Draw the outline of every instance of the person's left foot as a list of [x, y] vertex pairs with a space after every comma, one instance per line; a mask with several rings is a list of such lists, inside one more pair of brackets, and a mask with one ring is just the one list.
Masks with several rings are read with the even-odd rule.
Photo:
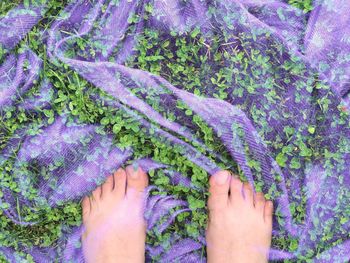
[[82, 202], [84, 232], [82, 238], [82, 245], [84, 257], [86, 262], [100, 263], [119, 262], [125, 263], [130, 262], [145, 262], [145, 256], [146, 223], [143, 216], [143, 209], [144, 191], [148, 184], [148, 176], [140, 167], [136, 172], [132, 166], [128, 166], [125, 170], [120, 169], [113, 175], [107, 178], [106, 182], [93, 191], [92, 198], [85, 197]]

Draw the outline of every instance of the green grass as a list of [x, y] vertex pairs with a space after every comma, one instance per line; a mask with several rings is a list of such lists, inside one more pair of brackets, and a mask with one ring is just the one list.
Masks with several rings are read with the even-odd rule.
[[[114, 133], [116, 144], [120, 147], [132, 146], [134, 150], [134, 158], [151, 157], [160, 162], [171, 165], [178, 171], [190, 177], [193, 183], [203, 187], [208, 186], [208, 173], [188, 160], [174, 147], [161, 139], [150, 136], [144, 128], [140, 128], [139, 123], [121, 110], [107, 106], [101, 101], [92, 101], [90, 95], [99, 93], [105, 100], [108, 96], [85, 80], [65, 65], [57, 63], [53, 65], [46, 57], [46, 49], [41, 40], [41, 32], [47, 30], [68, 1], [49, 1], [49, 8], [44, 18], [31, 31], [17, 48], [15, 52], [20, 52], [27, 45], [44, 61], [44, 68], [40, 79], [47, 78], [58, 92], [52, 103], [52, 110], [42, 110], [36, 117], [14, 107], [0, 112], [0, 130], [6, 131], [0, 135], [0, 149], [4, 147], [15, 131], [30, 123], [35, 127], [47, 121], [51, 123], [56, 115], [65, 112], [69, 112], [83, 123], [97, 123], [102, 125], [102, 132], [108, 131]], [[144, 35], [140, 37], [136, 56], [129, 59], [128, 66], [145, 70], [164, 77], [175, 86], [181, 87], [200, 96], [200, 87], [207, 86], [208, 91], [215, 89], [214, 97], [224, 99], [228, 98], [228, 90], [232, 84], [232, 75], [236, 66], [242, 71], [242, 80], [237, 85], [236, 96], [241, 96], [246, 89], [250, 93], [254, 93], [256, 88], [250, 81], [250, 72], [245, 73], [244, 65], [254, 65], [269, 70], [267, 57], [257, 54], [255, 59], [245, 50], [231, 58], [231, 67], [222, 67], [221, 62], [231, 55], [219, 46], [225, 36], [220, 34], [214, 35], [210, 42], [195, 29], [190, 34], [169, 36], [169, 41], [159, 42], [162, 33], [154, 30], [146, 30]], [[56, 246], [63, 232], [62, 226], [69, 227], [81, 225], [81, 210], [79, 202], [70, 202], [56, 208], [40, 207], [34, 212], [25, 206], [17, 208], [23, 221], [40, 220], [39, 224], [29, 227], [15, 225], [3, 214], [2, 209], [7, 208], [5, 203], [0, 208], [0, 222], [2, 230], [0, 234], [0, 246], [10, 246], [16, 248], [20, 245], [30, 246], [34, 245], [43, 247]], [[175, 231], [182, 235], [196, 238], [203, 232], [207, 218], [206, 205], [207, 193], [179, 186], [169, 186], [168, 178], [160, 171], [150, 173], [150, 183], [163, 188], [163, 192], [188, 201], [194, 212], [181, 215], [172, 226], [161, 237], [156, 233], [148, 233], [147, 242], [154, 244], [165, 242], [171, 232]], [[222, 154], [224, 160], [219, 167], [230, 169], [237, 173], [244, 179], [243, 173], [232, 160], [211, 128], [198, 116], [178, 100], [177, 107], [180, 114], [175, 116], [159, 106], [155, 108], [168, 119], [182, 122], [189, 117], [194, 125], [190, 127], [200, 139], [202, 139], [207, 147]], [[11, 163], [0, 168], [0, 177], [2, 185], [16, 192], [20, 191], [19, 187], [10, 175]], [[292, 250], [297, 249], [297, 241], [286, 236], [273, 240], [274, 244], [281, 249]], [[281, 167], [288, 165], [298, 168], [298, 158], [290, 164], [286, 163], [285, 155], [291, 154], [287, 146], [277, 157], [277, 161]], [[304, 205], [294, 207], [293, 215], [297, 222], [303, 222], [305, 215]], [[311, 1], [290, 0], [289, 3], [308, 12], [311, 8]], [[0, 5], [0, 15], [5, 13], [16, 5], [16, 2], [2, 1]], [[93, 53], [92, 43], [78, 42], [80, 51]], [[299, 147], [303, 157], [308, 157], [312, 151], [301, 141]], [[250, 160], [250, 166], [258, 175], [261, 169], [255, 160]], [[259, 114], [252, 109], [252, 115], [258, 122]], [[302, 70], [296, 65], [288, 65], [300, 73]], [[272, 198], [275, 194], [273, 188], [266, 196]], [[38, 86], [29, 91], [33, 94], [38, 93]], [[256, 186], [259, 190], [264, 186], [259, 181]], [[314, 128], [309, 126], [309, 133], [315, 133]], [[148, 6], [148, 15], [152, 14], [152, 7]], [[191, 220], [189, 224], [183, 225], [185, 219]], [[138, 19], [132, 18], [129, 23], [134, 23]], [[271, 93], [270, 100], [277, 99]], [[214, 161], [216, 157], [206, 154]], [[276, 140], [276, 149], [281, 147]], [[149, 101], [150, 105], [157, 101]], [[294, 133], [287, 129], [286, 133]], [[204, 151], [195, 145], [199, 151]], [[34, 195], [37, 189], [32, 189]], [[212, 66], [207, 66], [209, 61]]]
[[288, 0], [288, 2], [289, 4], [298, 8], [302, 10], [306, 13], [311, 11], [313, 9], [313, 5], [312, 4], [313, 0]]
[[0, 14], [1, 16], [4, 15], [13, 8], [17, 6], [17, 5], [23, 1], [19, 0], [15, 0], [13, 1], [1, 1], [0, 4]]

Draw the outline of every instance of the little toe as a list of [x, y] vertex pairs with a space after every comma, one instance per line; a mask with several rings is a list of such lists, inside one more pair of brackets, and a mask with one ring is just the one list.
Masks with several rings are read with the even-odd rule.
[[273, 208], [273, 202], [271, 201], [267, 201], [265, 202], [264, 211], [264, 219], [265, 223], [270, 224], [268, 225], [272, 225]]
[[113, 193], [120, 198], [122, 198], [125, 196], [126, 190], [127, 177], [126, 172], [124, 169], [120, 168], [115, 172], [114, 177], [114, 181], [115, 179]]
[[230, 199], [231, 203], [239, 202], [244, 201], [243, 199], [242, 190], [243, 184], [241, 180], [235, 175], [233, 176], [232, 176], [230, 184]]
[[143, 192], [144, 190], [148, 185], [148, 178], [147, 174], [143, 171], [141, 167], [137, 167], [130, 165], [126, 167], [127, 181], [127, 195], [129, 191]]
[[228, 203], [229, 193], [231, 175], [229, 171], [220, 171], [211, 176], [209, 180], [209, 186], [210, 184], [209, 191], [210, 195], [208, 199], [208, 206], [209, 210], [214, 210], [222, 208], [226, 208]]
[[254, 205], [253, 190], [252, 185], [251, 187], [250, 183], [246, 182], [243, 184], [243, 188], [244, 198], [247, 203], [252, 205], [252, 206]]
[[90, 213], [91, 205], [90, 201], [88, 196], [85, 196], [82, 201], [81, 203], [82, 209], [83, 222], [87, 222], [85, 221], [87, 220]]
[[255, 195], [254, 200], [254, 205], [257, 210], [263, 214], [265, 205], [265, 198], [263, 193], [259, 192], [258, 191]]

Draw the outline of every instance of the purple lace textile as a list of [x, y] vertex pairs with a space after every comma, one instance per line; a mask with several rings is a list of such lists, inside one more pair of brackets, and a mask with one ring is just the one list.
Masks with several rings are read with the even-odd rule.
[[[141, 125], [172, 144], [180, 147], [184, 156], [211, 175], [220, 169], [207, 155], [212, 154], [219, 160], [223, 160], [221, 153], [214, 152], [199, 139], [188, 118], [171, 121], [149, 103], [149, 99], [178, 116], [184, 115], [174, 105], [180, 100], [211, 127], [250, 183], [263, 182], [264, 189], [273, 197], [278, 218], [274, 223], [273, 235], [277, 238], [283, 234], [299, 240], [298, 250], [285, 251], [272, 247], [269, 259], [292, 259], [310, 257], [316, 262], [343, 262], [350, 259], [349, 241], [335, 242], [341, 238], [346, 241], [350, 228], [350, 221], [338, 222], [340, 218], [347, 218], [349, 214], [350, 169], [349, 164], [350, 145], [349, 118], [344, 115], [349, 105], [350, 38], [349, 19], [350, 1], [341, 0], [317, 1], [310, 17], [279, 0], [166, 1], [162, 0], [148, 1], [154, 5], [154, 15], [148, 20], [142, 21], [146, 1], [108, 0], [86, 1], [80, 0], [71, 2], [48, 31], [47, 54], [49, 60], [63, 62], [88, 81], [112, 96], [114, 100], [106, 102], [138, 119]], [[0, 154], [0, 166], [14, 159], [12, 174], [21, 189], [18, 201], [27, 205], [55, 206], [66, 201], [77, 200], [88, 193], [126, 161], [133, 158], [133, 148], [120, 149], [113, 144], [112, 134], [99, 134], [99, 125], [83, 125], [63, 113], [52, 123], [43, 123], [40, 132], [33, 134], [31, 127], [19, 129]], [[251, 47], [269, 57], [270, 47], [276, 47], [276, 56], [262, 63], [273, 69], [262, 78], [255, 76], [253, 67], [245, 66], [252, 79], [257, 79], [253, 92], [245, 91], [244, 96], [238, 96], [239, 85], [233, 81], [227, 100], [217, 98], [215, 87], [201, 87], [201, 97], [181, 87], [174, 86], [161, 76], [126, 66], [127, 59], [134, 55], [137, 39], [145, 28], [154, 28], [168, 34], [172, 31], [185, 34], [197, 27], [208, 41], [218, 31], [230, 32], [227, 43], [237, 41], [232, 38], [244, 32]], [[16, 106], [34, 114], [37, 109], [49, 108], [55, 89], [46, 79], [40, 83], [40, 95], [27, 98], [18, 105], [18, 98], [24, 97], [38, 79], [43, 64], [40, 58], [28, 48], [21, 54], [15, 55], [12, 50], [40, 19], [46, 6], [19, 6], [0, 19], [0, 44], [7, 54], [0, 67], [0, 108]], [[148, 230], [154, 229], [160, 233], [167, 229], [180, 213], [191, 211], [187, 203], [174, 197], [149, 194], [145, 206], [145, 217], [148, 223]], [[161, 246], [147, 246], [146, 255], [148, 260], [156, 258], [161, 262], [200, 262], [205, 260], [200, 252], [205, 245], [204, 236], [197, 241], [174, 234], [168, 249]], [[80, 245], [81, 226], [69, 232], [60, 242], [62, 262], [83, 262]], [[161, 169], [170, 179], [171, 184], [195, 187], [186, 175], [173, 171], [170, 166], [150, 159], [135, 160], [144, 170]], [[0, 185], [4, 201], [11, 205], [4, 213], [16, 224], [33, 225], [37, 222], [22, 222], [16, 211], [16, 199], [10, 190]], [[55, 247], [45, 248], [22, 248], [38, 262], [51, 262], [59, 253]], [[76, 50], [77, 39], [86, 39], [100, 48], [96, 55]], [[297, 223], [291, 212], [295, 203], [305, 202], [306, 214], [303, 224]], [[0, 251], [11, 263], [19, 260], [13, 248], [0, 247]], [[233, 78], [237, 80], [244, 67], [240, 60], [232, 70]], [[142, 19], [130, 29], [128, 19], [134, 12]], [[39, 194], [33, 201], [28, 186], [36, 185]], [[310, 154], [310, 150], [303, 137], [311, 141], [318, 156]], [[241, 46], [232, 46], [231, 55], [238, 50], [255, 56]], [[41, 169], [39, 173], [24, 168], [32, 164]], [[274, 142], [286, 147], [283, 153], [274, 147]], [[295, 75], [293, 63], [298, 65], [303, 73]], [[321, 83], [310, 91], [307, 86], [310, 82]], [[280, 101], [273, 100], [266, 94], [274, 94]], [[258, 164], [259, 169], [252, 168], [252, 160]], [[229, 67], [229, 56], [222, 68]], [[320, 244], [330, 249], [318, 250]], [[170, 215], [169, 211], [175, 208], [176, 212]], [[151, 185], [147, 193], [155, 189]], [[333, 234], [325, 238], [325, 232]], [[307, 253], [317, 250], [312, 256]], [[215, 8], [215, 15], [210, 15]]]

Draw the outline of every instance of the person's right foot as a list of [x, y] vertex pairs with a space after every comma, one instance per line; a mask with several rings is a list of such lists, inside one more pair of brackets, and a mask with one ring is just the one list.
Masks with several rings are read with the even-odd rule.
[[206, 233], [207, 249], [207, 257], [209, 263], [225, 262], [252, 263], [268, 262], [268, 254], [271, 242], [273, 205], [271, 201], [266, 201], [262, 193], [256, 193], [254, 199], [252, 187], [247, 183], [243, 183], [237, 178], [233, 176], [227, 171], [221, 171], [210, 177], [210, 196], [208, 201], [209, 215], [209, 221]]

